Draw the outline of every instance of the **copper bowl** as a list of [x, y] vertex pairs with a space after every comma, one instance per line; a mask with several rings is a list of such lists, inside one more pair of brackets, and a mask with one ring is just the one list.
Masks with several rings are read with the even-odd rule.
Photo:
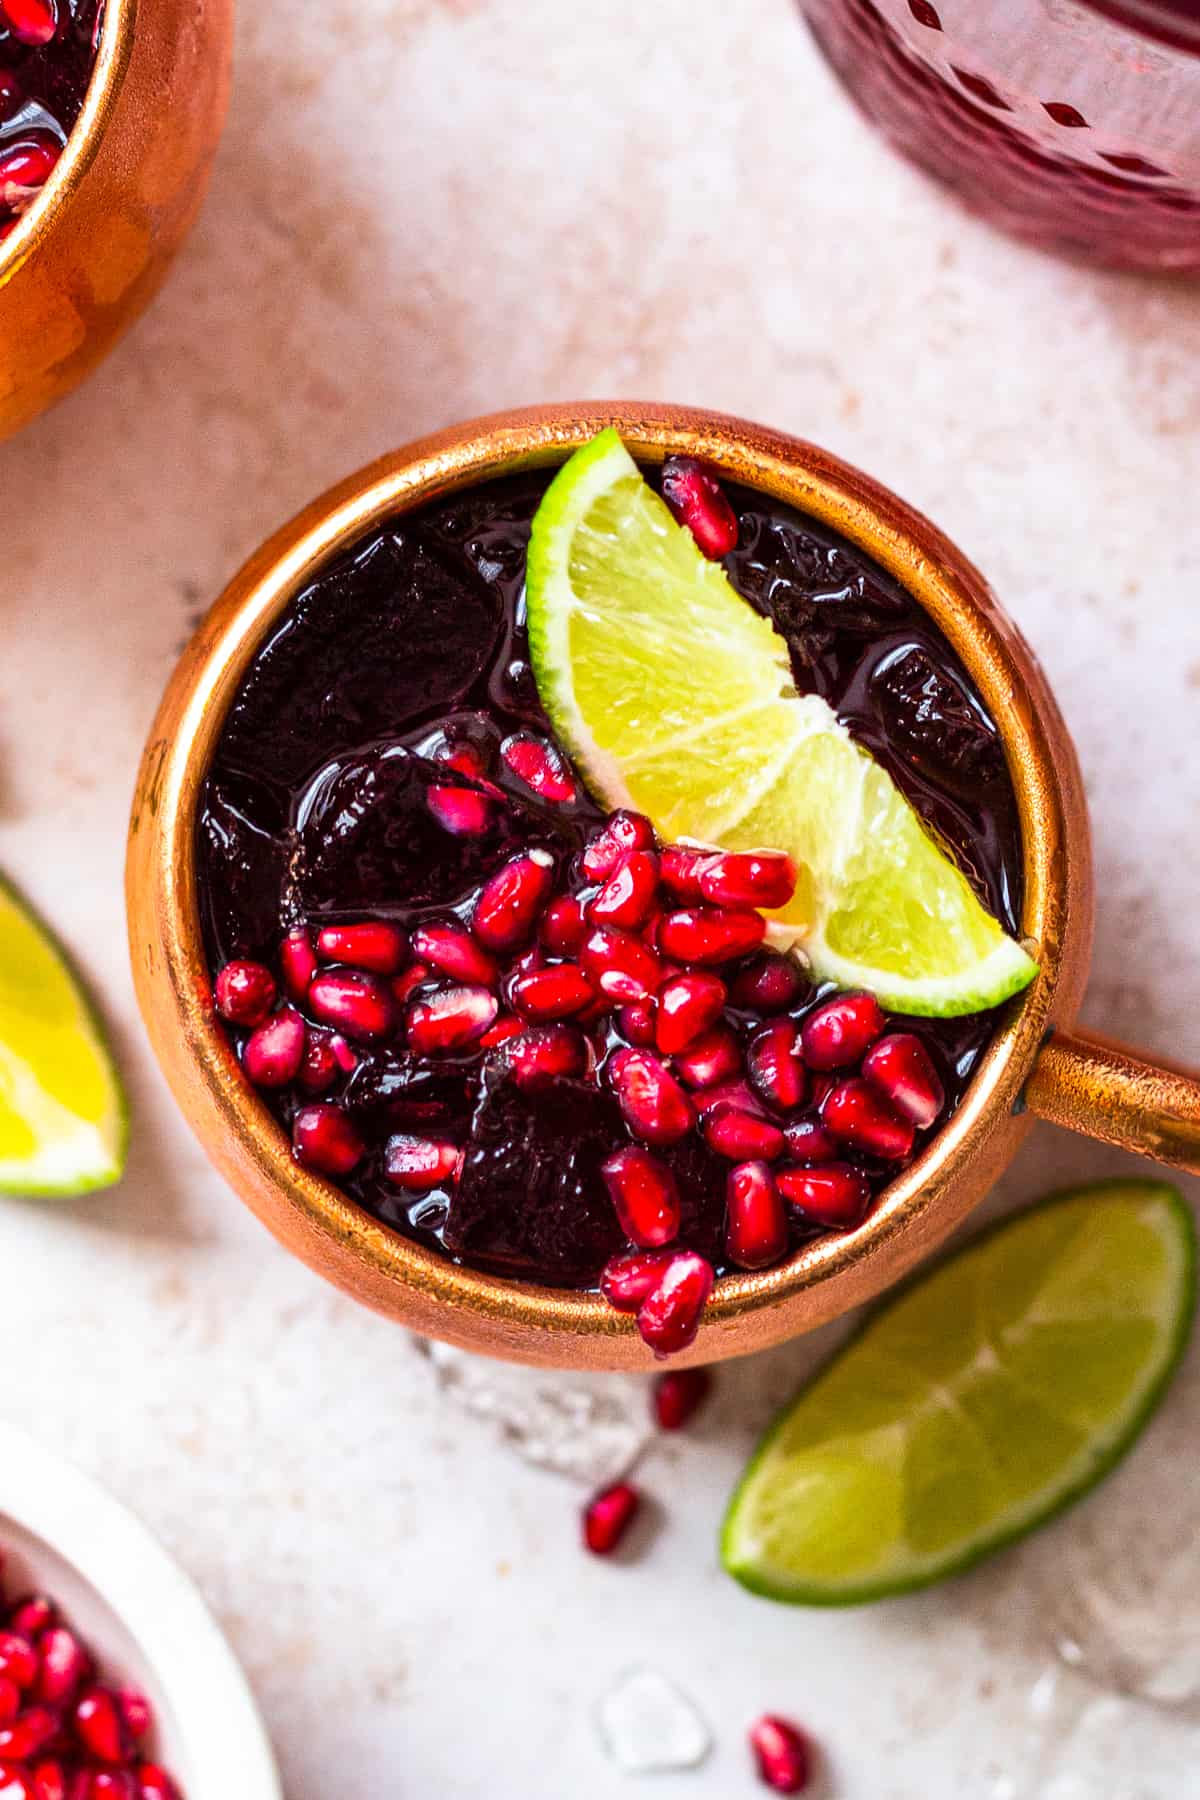
[[49, 181], [14, 233], [0, 245], [0, 442], [23, 426], [85, 379], [149, 303], [196, 215], [208, 178], [228, 101], [234, 0], [108, 0], [97, 57], [83, 112]]
[[821, 1239], [770, 1271], [722, 1279], [688, 1361], [705, 1362], [762, 1349], [827, 1321], [877, 1294], [926, 1256], [966, 1217], [1011, 1158], [1035, 1114], [1193, 1170], [1200, 1169], [1200, 1084], [1070, 1030], [1085, 981], [1092, 929], [1092, 880], [1087, 815], [1075, 753], [1040, 667], [976, 570], [929, 522], [862, 474], [806, 443], [718, 414], [644, 405], [591, 403], [507, 413], [452, 429], [388, 456], [315, 502], [255, 555], [208, 614], [171, 679], [144, 755], [133, 811], [127, 873], [128, 913], [135, 984], [151, 1040], [182, 1109], [216, 1166], [282, 1243], [347, 1292], [418, 1331], [488, 1354], [534, 1363], [598, 1369], [648, 1368], [652, 1361], [631, 1323], [593, 1295], [509, 1281], [466, 1269], [405, 1239], [362, 1211], [332, 1184], [297, 1167], [287, 1139], [246, 1081], [213, 1011], [195, 893], [195, 817], [201, 781], [242, 675], [282, 610], [331, 558], [386, 518], [463, 487], [517, 470], [554, 465], [603, 427], [616, 424], [635, 456], [652, 463], [675, 451], [705, 457], [737, 481], [782, 499], [848, 536], [909, 589], [947, 633], [1000, 726], [1019, 803], [1026, 876], [1023, 928], [1042, 964], [1035, 986], [1009, 1007], [957, 1113], [851, 1234]]

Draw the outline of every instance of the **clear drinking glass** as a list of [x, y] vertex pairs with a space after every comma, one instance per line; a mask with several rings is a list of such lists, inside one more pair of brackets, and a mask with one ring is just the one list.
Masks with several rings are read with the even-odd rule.
[[1044, 247], [1115, 266], [1173, 271], [1200, 270], [1200, 0], [799, 0], [818, 45], [859, 107], [905, 154], [953, 188], [967, 204], [993, 222]]

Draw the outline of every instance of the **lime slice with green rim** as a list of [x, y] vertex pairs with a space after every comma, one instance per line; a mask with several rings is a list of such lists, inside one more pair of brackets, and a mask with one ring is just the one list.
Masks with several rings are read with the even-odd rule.
[[127, 1111], [118, 1076], [89, 1003], [59, 947], [7, 886], [0, 882], [0, 1192], [64, 1197], [107, 1186], [119, 1179], [123, 1169], [127, 1135]]
[[772, 920], [772, 941], [803, 946], [817, 977], [871, 990], [896, 1011], [945, 1016], [994, 1007], [1033, 980], [1037, 965], [986, 910], [879, 763], [855, 743], [823, 698], [796, 694], [787, 643], [735, 590], [719, 564], [708, 561], [644, 480], [616, 432], [608, 429], [571, 457], [550, 484], [533, 522], [527, 569], [528, 621], [533, 665], [543, 705], [594, 793], [608, 806], [630, 806], [649, 815], [662, 835], [735, 849], [772, 848], [789, 851], [802, 873], [795, 898]]
[[767, 1432], [730, 1503], [721, 1541], [724, 1567], [748, 1588], [777, 1600], [814, 1605], [849, 1605], [920, 1587], [964, 1569], [1048, 1519], [1094, 1486], [1131, 1446], [1160, 1399], [1186, 1344], [1194, 1307], [1195, 1232], [1190, 1212], [1176, 1188], [1149, 1181], [1117, 1181], [1072, 1190], [999, 1225], [889, 1301], [803, 1391]]

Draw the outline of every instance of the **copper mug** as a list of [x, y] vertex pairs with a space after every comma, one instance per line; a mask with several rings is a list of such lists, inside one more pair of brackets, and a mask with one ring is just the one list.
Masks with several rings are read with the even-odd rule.
[[386, 457], [317, 500], [259, 550], [212, 608], [171, 678], [145, 751], [134, 803], [127, 869], [128, 915], [134, 975], [142, 1013], [166, 1077], [201, 1144], [237, 1192], [286, 1246], [348, 1293], [420, 1332], [491, 1355], [552, 1366], [636, 1370], [652, 1362], [632, 1323], [594, 1295], [511, 1281], [459, 1266], [377, 1222], [327, 1181], [296, 1166], [288, 1140], [245, 1079], [213, 1010], [195, 889], [195, 816], [202, 780], [240, 679], [282, 611], [332, 558], [390, 517], [460, 488], [531, 467], [552, 467], [605, 426], [616, 425], [634, 455], [649, 464], [677, 452], [706, 458], [731, 479], [783, 500], [844, 534], [906, 587], [947, 633], [1001, 731], [1019, 805], [1025, 864], [1024, 932], [1041, 963], [1037, 982], [1006, 1010], [959, 1109], [853, 1233], [825, 1236], [764, 1273], [729, 1275], [718, 1282], [689, 1361], [700, 1363], [760, 1350], [828, 1321], [877, 1294], [934, 1250], [974, 1207], [1009, 1162], [1035, 1116], [1200, 1172], [1200, 1080], [1152, 1064], [1113, 1044], [1072, 1030], [1090, 958], [1093, 890], [1087, 813], [1075, 752], [1042, 670], [977, 570], [928, 521], [869, 478], [810, 444], [719, 414], [670, 407], [596, 403], [513, 411], [447, 430]]
[[107, 0], [97, 57], [84, 109], [45, 188], [15, 232], [0, 245], [0, 442], [82, 382], [153, 297], [199, 209], [228, 101], [234, 0]]

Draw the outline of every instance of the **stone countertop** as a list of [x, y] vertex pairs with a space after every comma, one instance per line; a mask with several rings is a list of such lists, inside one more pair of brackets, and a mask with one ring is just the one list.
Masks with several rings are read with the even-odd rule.
[[[135, 759], [172, 661], [201, 610], [261, 537], [332, 480], [396, 443], [461, 417], [522, 401], [600, 394], [680, 399], [762, 418], [858, 461], [939, 520], [983, 567], [1044, 660], [1078, 742], [1093, 807], [1100, 919], [1088, 1019], [1177, 1058], [1200, 1063], [1200, 761], [1194, 747], [1200, 716], [1200, 288], [1085, 272], [1019, 249], [973, 223], [874, 140], [833, 87], [786, 0], [563, 7], [556, 0], [311, 0], [301, 8], [243, 8], [233, 108], [209, 204], [166, 293], [89, 388], [0, 453], [6, 499], [0, 572], [0, 861], [62, 932], [102, 995], [137, 1107], [129, 1178], [106, 1197], [0, 1210], [7, 1415], [69, 1451], [139, 1511], [196, 1576], [246, 1662], [277, 1743], [290, 1800], [634, 1795], [659, 1789], [617, 1774], [597, 1744], [594, 1705], [623, 1668], [648, 1662], [675, 1680], [709, 1721], [717, 1746], [702, 1771], [661, 1780], [662, 1792], [723, 1800], [754, 1793], [741, 1731], [765, 1707], [794, 1713], [829, 1751], [826, 1791], [854, 1800], [1176, 1800], [1196, 1784], [1197, 1730], [1187, 1718], [1088, 1685], [1103, 1660], [1083, 1641], [1083, 1676], [1053, 1654], [1071, 1559], [1144, 1552], [1148, 1598], [1139, 1627], [1152, 1649], [1200, 1597], [1195, 1572], [1159, 1579], [1169, 1545], [1195, 1535], [1196, 1358], [1130, 1465], [1077, 1513], [974, 1575], [921, 1597], [835, 1616], [770, 1608], [718, 1574], [713, 1539], [723, 1499], [759, 1425], [816, 1353], [811, 1342], [730, 1369], [696, 1434], [653, 1451], [642, 1472], [659, 1510], [629, 1567], [588, 1562], [575, 1544], [581, 1486], [526, 1459], [543, 1417], [607, 1407], [622, 1430], [644, 1404], [640, 1392], [436, 1362], [285, 1257], [209, 1171], [161, 1083], [138, 1028], [123, 944], [121, 856]], [[995, 1204], [1133, 1163], [1046, 1129], [1033, 1136]]]

